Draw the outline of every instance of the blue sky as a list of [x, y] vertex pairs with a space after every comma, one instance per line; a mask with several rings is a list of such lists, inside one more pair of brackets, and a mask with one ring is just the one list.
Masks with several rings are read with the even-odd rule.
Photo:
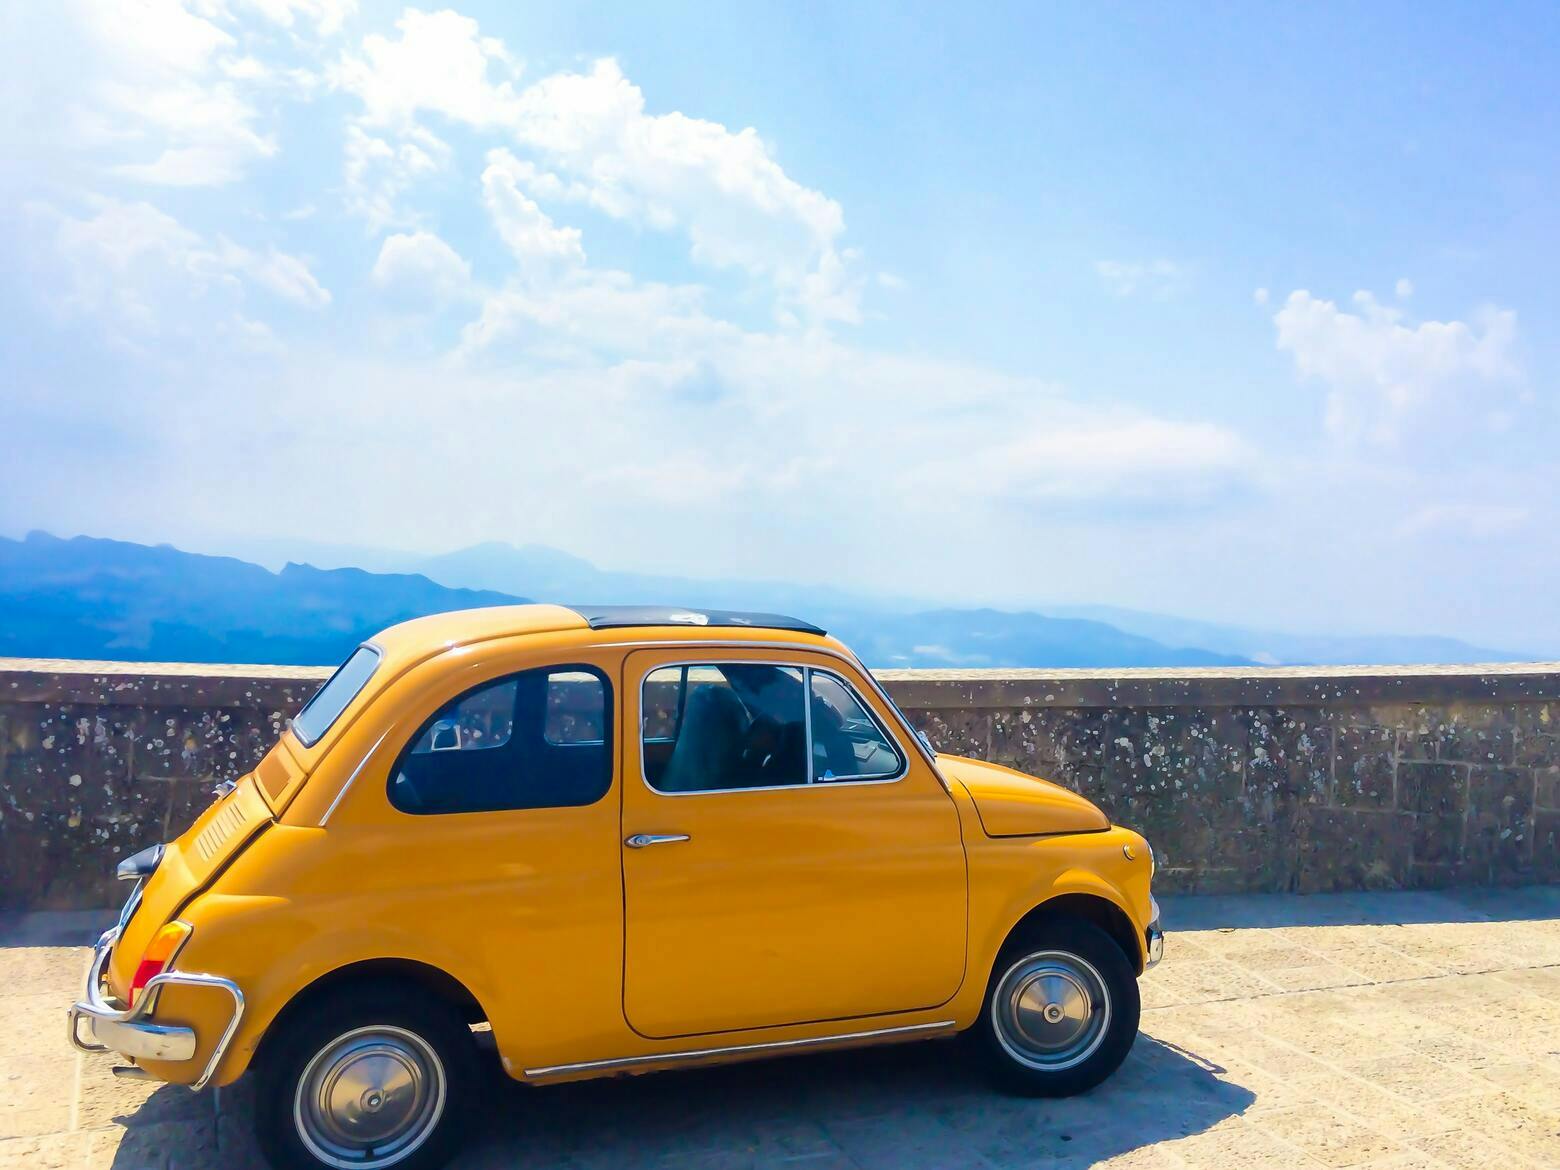
[[0, 532], [38, 527], [241, 552], [278, 539], [438, 551], [484, 539], [553, 543], [612, 567], [827, 581], [970, 603], [1104, 602], [1298, 630], [1440, 632], [1513, 648], [1559, 651], [1556, 372], [1560, 14], [1551, 6], [1104, 7], [462, 4], [455, 10], [300, 0], [11, 5], [0, 19], [2, 128], [0, 334], [10, 454], [0, 467]]

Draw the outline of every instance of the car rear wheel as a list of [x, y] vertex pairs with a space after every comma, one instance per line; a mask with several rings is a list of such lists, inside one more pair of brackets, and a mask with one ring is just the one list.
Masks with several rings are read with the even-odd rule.
[[1106, 1079], [1125, 1060], [1138, 1032], [1140, 1004], [1135, 972], [1115, 940], [1096, 926], [1080, 919], [1058, 918], [1039, 923], [1007, 943], [993, 968], [980, 1022], [972, 1032], [987, 1068], [1004, 1088], [1027, 1095], [1066, 1096], [1086, 1091]]
[[255, 1112], [257, 1138], [272, 1165], [289, 1170], [381, 1170], [392, 1166], [409, 1170], [430, 1170], [452, 1157], [462, 1134], [462, 1119], [475, 1088], [475, 1048], [469, 1028], [454, 1007], [427, 999], [424, 990], [376, 988], [331, 993], [281, 1025], [286, 1029], [265, 1052], [259, 1071]]

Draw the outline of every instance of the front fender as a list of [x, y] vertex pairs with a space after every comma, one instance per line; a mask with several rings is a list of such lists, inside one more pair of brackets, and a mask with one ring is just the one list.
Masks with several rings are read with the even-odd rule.
[[[1098, 898], [1121, 911], [1130, 922], [1139, 948], [1138, 968], [1147, 960], [1145, 932], [1153, 916], [1148, 851], [1141, 835], [1117, 825], [1104, 832], [984, 841], [970, 853], [972, 922], [971, 953], [972, 974], [980, 976], [966, 981], [982, 989], [1000, 950], [1022, 919], [1048, 902], [1070, 894]], [[1127, 857], [1124, 846], [1131, 848], [1134, 857]]]

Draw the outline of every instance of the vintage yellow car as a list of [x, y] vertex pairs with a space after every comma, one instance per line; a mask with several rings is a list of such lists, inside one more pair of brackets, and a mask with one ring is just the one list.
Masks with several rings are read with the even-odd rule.
[[1138, 1032], [1138, 977], [1163, 951], [1148, 842], [1069, 790], [994, 765], [933, 753], [858, 659], [820, 628], [779, 615], [534, 605], [471, 610], [408, 621], [361, 645], [313, 697], [253, 772], [223, 789], [183, 836], [123, 861], [118, 874], [137, 883], [116, 924], [98, 941], [83, 997], [68, 1010], [74, 1044], [130, 1058], [120, 1073], [195, 1086], [227, 1085], [254, 1068], [257, 1136], [274, 1164], [313, 1167], [434, 1166], [452, 1154], [486, 1059], [524, 1082], [550, 1082], [964, 1033], [1003, 1084], [1022, 1092], [1063, 1096], [1095, 1086], [1122, 1062]]

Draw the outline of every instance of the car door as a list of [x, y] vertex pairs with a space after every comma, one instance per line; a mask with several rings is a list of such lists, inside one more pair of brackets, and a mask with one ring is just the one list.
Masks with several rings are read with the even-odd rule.
[[942, 784], [871, 688], [846, 662], [804, 652], [691, 649], [634, 651], [624, 663], [623, 873], [625, 906], [624, 1010], [630, 1026], [647, 1037], [673, 1037], [892, 1013], [937, 1006], [952, 997], [963, 979], [966, 936], [966, 865], [957, 812]]

